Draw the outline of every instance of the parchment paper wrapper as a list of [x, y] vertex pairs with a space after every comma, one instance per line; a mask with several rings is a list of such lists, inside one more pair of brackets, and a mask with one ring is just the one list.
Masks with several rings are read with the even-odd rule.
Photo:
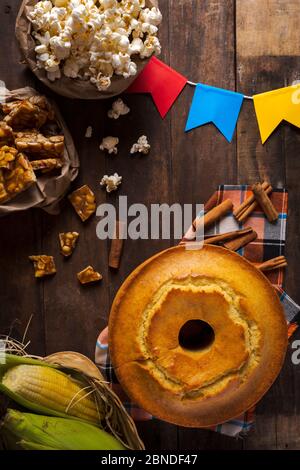
[[[15, 30], [17, 39], [25, 61], [36, 76], [40, 80], [47, 86], [56, 93], [69, 98], [92, 99], [107, 99], [122, 93], [132, 84], [149, 60], [149, 59], [142, 60], [138, 58], [134, 59], [138, 70], [135, 76], [125, 79], [121, 76], [114, 75], [111, 80], [111, 85], [108, 90], [100, 92], [90, 81], [85, 81], [78, 79], [74, 79], [66, 77], [62, 74], [61, 78], [53, 82], [48, 79], [45, 70], [37, 68], [35, 49], [36, 44], [31, 34], [31, 24], [26, 15], [39, 0], [23, 0], [16, 20], [16, 26]], [[158, 7], [158, 0], [146, 0], [146, 5], [150, 8], [154, 6]]]
[[[23, 192], [18, 195], [10, 201], [0, 205], [0, 217], [14, 212], [24, 210], [35, 207], [44, 209], [47, 213], [56, 214], [59, 212], [59, 202], [65, 194], [71, 182], [76, 178], [79, 168], [79, 159], [70, 133], [55, 103], [48, 99], [54, 110], [56, 122], [47, 124], [47, 128], [51, 129], [51, 126], [58, 127], [61, 133], [63, 133], [65, 138], [65, 143], [63, 159], [63, 165], [57, 174], [46, 173], [44, 174], [37, 173], [37, 182]], [[11, 91], [5, 89], [1, 89], [1, 98], [7, 102], [15, 100], [22, 100], [34, 95], [39, 95], [37, 91], [29, 87], [26, 87]]]

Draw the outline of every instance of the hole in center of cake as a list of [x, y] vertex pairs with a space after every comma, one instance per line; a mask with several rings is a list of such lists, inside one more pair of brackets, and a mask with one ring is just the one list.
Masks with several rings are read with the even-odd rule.
[[188, 350], [195, 351], [201, 350], [206, 348], [212, 344], [214, 340], [215, 336], [213, 328], [206, 322], [201, 320], [196, 319], [187, 321], [181, 328], [179, 332], [179, 343], [181, 347]]

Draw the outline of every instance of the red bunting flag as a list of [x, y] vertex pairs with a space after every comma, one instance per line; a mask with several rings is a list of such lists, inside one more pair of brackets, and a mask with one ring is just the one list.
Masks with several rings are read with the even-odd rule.
[[159, 112], [162, 118], [164, 118], [187, 82], [187, 79], [173, 69], [162, 62], [154, 56], [153, 56], [134, 82], [126, 91], [129, 93], [150, 93]]

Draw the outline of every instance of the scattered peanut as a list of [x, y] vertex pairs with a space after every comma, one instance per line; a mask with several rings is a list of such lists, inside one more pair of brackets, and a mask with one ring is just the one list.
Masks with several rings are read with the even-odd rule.
[[78, 232], [67, 232], [65, 233], [59, 233], [59, 238], [61, 250], [61, 254], [66, 257], [70, 256], [73, 252], [74, 251], [79, 234]]
[[15, 159], [18, 152], [18, 150], [12, 147], [10, 147], [6, 145], [5, 145], [0, 148], [0, 168], [3, 168], [11, 170], [13, 166], [13, 162]]

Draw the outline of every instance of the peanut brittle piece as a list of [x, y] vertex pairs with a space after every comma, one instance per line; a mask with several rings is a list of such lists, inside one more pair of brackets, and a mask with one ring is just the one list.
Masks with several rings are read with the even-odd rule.
[[92, 266], [88, 266], [83, 270], [81, 272], [77, 273], [77, 277], [80, 283], [84, 285], [102, 280], [102, 275], [94, 270]]
[[9, 196], [5, 188], [5, 182], [3, 172], [3, 171], [0, 167], [0, 203], [7, 201], [9, 198]]
[[34, 255], [29, 257], [30, 260], [33, 261], [34, 267], [34, 274], [36, 278], [41, 278], [46, 276], [55, 274], [56, 273], [56, 269], [54, 260], [53, 256], [43, 255]]
[[61, 251], [61, 254], [66, 257], [70, 257], [73, 252], [75, 248], [79, 234], [78, 232], [66, 232], [64, 233], [59, 233], [59, 239]]
[[4, 145], [9, 145], [13, 144], [14, 140], [13, 131], [11, 127], [7, 125], [4, 121], [0, 121], [0, 147]]
[[33, 96], [28, 99], [20, 101], [15, 101], [2, 104], [2, 110], [6, 115], [4, 119], [5, 122], [14, 129], [35, 128], [39, 128], [45, 124], [47, 120], [54, 120], [54, 112], [50, 104], [44, 96]]
[[21, 153], [19, 153], [13, 163], [13, 169], [3, 172], [3, 176], [5, 188], [7, 195], [6, 199], [2, 199], [1, 203], [2, 202], [11, 199], [32, 185], [36, 181], [36, 177], [32, 169], [31, 165], [26, 156]]
[[88, 185], [84, 185], [71, 193], [68, 197], [75, 210], [83, 222], [87, 220], [96, 210], [95, 196], [93, 192]]
[[10, 147], [5, 145], [1, 147], [0, 148], [0, 168], [10, 169], [10, 171], [13, 167], [13, 163], [18, 153], [18, 150], [12, 147]]
[[64, 135], [58, 135], [46, 137], [38, 132], [36, 129], [28, 131], [20, 132], [15, 133], [15, 146], [19, 151], [23, 151], [32, 156], [37, 156], [47, 158], [47, 157], [54, 158], [61, 157], [64, 151]]
[[62, 167], [62, 162], [60, 159], [52, 158], [48, 158], [50, 159], [34, 160], [30, 162], [33, 170], [36, 171], [40, 170], [44, 173], [48, 172], [54, 169], [57, 169]]

